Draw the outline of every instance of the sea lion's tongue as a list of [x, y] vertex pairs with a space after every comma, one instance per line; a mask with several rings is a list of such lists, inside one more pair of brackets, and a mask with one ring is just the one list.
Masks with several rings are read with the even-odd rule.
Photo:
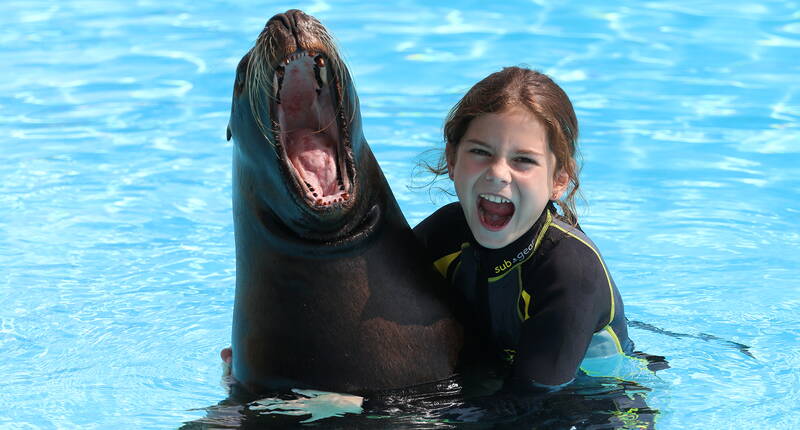
[[288, 156], [293, 166], [303, 180], [322, 197], [337, 193], [336, 143], [326, 134], [307, 129], [303, 129], [289, 133], [289, 143], [286, 148]]
[[500, 227], [508, 223], [515, 210], [513, 203], [495, 203], [483, 198], [479, 198], [479, 207], [482, 213], [482, 220], [492, 227]]

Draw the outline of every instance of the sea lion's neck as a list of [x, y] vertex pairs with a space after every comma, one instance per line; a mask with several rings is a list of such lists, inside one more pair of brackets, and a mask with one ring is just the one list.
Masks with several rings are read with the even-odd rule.
[[287, 194], [281, 199], [269, 190], [276, 189], [268, 182], [264, 183], [249, 166], [234, 170], [234, 212], [236, 228], [236, 240], [246, 246], [267, 249], [271, 252], [290, 256], [312, 258], [331, 258], [344, 257], [355, 252], [360, 252], [369, 247], [369, 242], [389, 230], [410, 229], [372, 153], [364, 141], [357, 162], [357, 184], [353, 205], [348, 211], [337, 216], [334, 211], [328, 215], [318, 215], [302, 206], [303, 202]]
[[[385, 227], [383, 220], [386, 214], [382, 205], [372, 205], [362, 216], [354, 228], [333, 236], [328, 239], [317, 239], [299, 236], [286, 226], [267, 209], [259, 211], [258, 216], [261, 229], [257, 237], [263, 238], [262, 246], [269, 247], [275, 252], [292, 256], [312, 258], [322, 258], [343, 257], [353, 253], [357, 249], [362, 249], [372, 239], [381, 233]], [[256, 240], [254, 237], [249, 240]]]

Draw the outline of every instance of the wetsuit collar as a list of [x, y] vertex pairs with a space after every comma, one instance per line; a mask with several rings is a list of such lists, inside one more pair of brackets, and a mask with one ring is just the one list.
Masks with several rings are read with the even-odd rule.
[[552, 220], [556, 213], [552, 202], [549, 202], [538, 219], [530, 229], [520, 237], [510, 244], [500, 249], [490, 249], [473, 242], [480, 255], [481, 267], [481, 271], [488, 279], [502, 277], [519, 264], [531, 257], [535, 250], [537, 241], [544, 227]]

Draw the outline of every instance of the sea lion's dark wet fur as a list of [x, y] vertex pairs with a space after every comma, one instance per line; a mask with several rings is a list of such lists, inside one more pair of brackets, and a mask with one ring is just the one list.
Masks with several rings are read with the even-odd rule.
[[[324, 27], [315, 19], [295, 9], [271, 18], [252, 50], [239, 62], [228, 134], [235, 142], [233, 153], [233, 205], [236, 242], [237, 275], [232, 337], [234, 377], [250, 392], [306, 387], [353, 393], [408, 386], [451, 376], [464, 342], [464, 328], [455, 318], [440, 277], [434, 272], [404, 218], [379, 167], [362, 134], [359, 105], [352, 81]], [[318, 208], [305, 200], [302, 187], [287, 158], [276, 114], [278, 110], [272, 75], [286, 57], [297, 52], [324, 53], [330, 66], [339, 137], [337, 161], [350, 191], [341, 202]]]

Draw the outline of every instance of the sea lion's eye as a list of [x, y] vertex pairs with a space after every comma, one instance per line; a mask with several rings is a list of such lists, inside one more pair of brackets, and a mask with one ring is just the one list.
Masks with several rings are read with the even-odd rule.
[[242, 57], [242, 58], [238, 64], [236, 70], [234, 86], [237, 95], [244, 87], [246, 83], [247, 74], [247, 70], [250, 58], [249, 53]]

